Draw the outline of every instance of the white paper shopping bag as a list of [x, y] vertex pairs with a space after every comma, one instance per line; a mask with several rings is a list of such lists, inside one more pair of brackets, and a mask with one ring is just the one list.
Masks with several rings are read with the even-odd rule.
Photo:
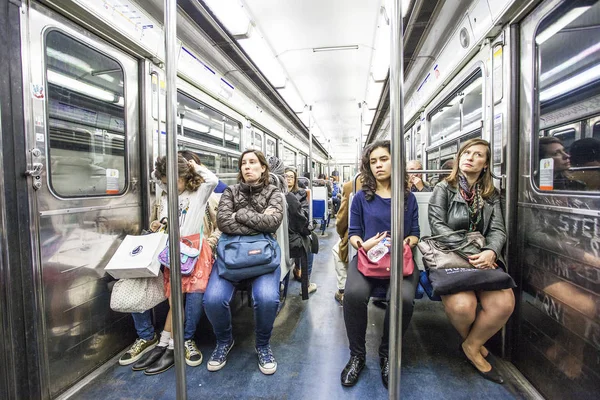
[[109, 273], [114, 277], [118, 279], [125, 278], [136, 278], [157, 277], [160, 269], [160, 264], [158, 260], [158, 255], [164, 248], [167, 241], [168, 235], [163, 233], [153, 233], [151, 234], [138, 236], [132, 235], [127, 235], [105, 268], [105, 271]]

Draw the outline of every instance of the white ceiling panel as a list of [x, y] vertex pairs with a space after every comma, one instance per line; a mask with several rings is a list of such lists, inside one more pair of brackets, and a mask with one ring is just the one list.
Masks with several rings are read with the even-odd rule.
[[[384, 1], [375, 0], [242, 0], [247, 12], [257, 29], [267, 41], [288, 76], [288, 85], [294, 85], [304, 102], [313, 107], [313, 121], [325, 137], [331, 140], [332, 155], [355, 152], [355, 142], [360, 130], [360, 109], [357, 105], [365, 100], [380, 8]], [[356, 45], [358, 49], [314, 52], [313, 48]]]

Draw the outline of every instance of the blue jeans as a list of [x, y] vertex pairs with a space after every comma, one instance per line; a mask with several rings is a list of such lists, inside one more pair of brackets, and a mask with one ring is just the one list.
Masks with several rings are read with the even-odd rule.
[[[202, 315], [203, 293], [186, 293], [184, 311], [184, 339], [189, 340], [194, 338], [195, 332]], [[142, 313], [132, 313], [134, 324], [139, 338], [150, 340], [154, 337], [155, 330], [152, 323], [151, 310], [148, 310]]]
[[[254, 312], [256, 339], [256, 347], [261, 347], [269, 344], [279, 303], [280, 266], [275, 271], [255, 278], [251, 281], [252, 289], [252, 297]], [[218, 344], [229, 344], [233, 340], [230, 304], [236, 289], [234, 283], [220, 277], [216, 266], [212, 271], [204, 297], [204, 305], [207, 316], [213, 327]]]
[[313, 253], [309, 251], [307, 254], [307, 262], [308, 266], [307, 267], [308, 271], [308, 275], [309, 279], [309, 281], [312, 273], [312, 269], [313, 265], [314, 255]]

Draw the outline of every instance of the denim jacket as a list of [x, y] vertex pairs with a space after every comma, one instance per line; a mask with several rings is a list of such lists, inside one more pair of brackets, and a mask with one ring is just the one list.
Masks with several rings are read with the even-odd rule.
[[[469, 209], [467, 204], [456, 188], [449, 185], [446, 181], [442, 181], [434, 188], [432, 196], [430, 199], [428, 217], [432, 236], [448, 233], [452, 231], [464, 229], [468, 230], [469, 226]], [[482, 234], [486, 240], [486, 244], [482, 250], [491, 250], [495, 252], [498, 260], [504, 265], [506, 264], [501, 253], [506, 242], [506, 236], [500, 196], [497, 191], [493, 196], [484, 200], [483, 213], [483, 229]], [[464, 249], [468, 252], [475, 254], [480, 252], [474, 247], [473, 249]], [[453, 240], [457, 240], [461, 238], [449, 236]]]

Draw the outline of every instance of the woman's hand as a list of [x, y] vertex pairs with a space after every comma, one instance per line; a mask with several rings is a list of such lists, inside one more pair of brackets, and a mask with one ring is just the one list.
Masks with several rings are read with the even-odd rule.
[[365, 251], [366, 252], [368, 251], [375, 246], [385, 238], [387, 234], [387, 232], [381, 232], [383, 233], [379, 233], [371, 238], [367, 240], [362, 243], [362, 247]]
[[409, 236], [404, 239], [404, 243], [410, 246], [411, 249], [415, 247], [417, 244], [419, 239], [415, 236]]
[[491, 250], [485, 250], [481, 252], [481, 253], [469, 256], [469, 260], [470, 264], [479, 269], [493, 269], [497, 268], [496, 257], [496, 253]]

